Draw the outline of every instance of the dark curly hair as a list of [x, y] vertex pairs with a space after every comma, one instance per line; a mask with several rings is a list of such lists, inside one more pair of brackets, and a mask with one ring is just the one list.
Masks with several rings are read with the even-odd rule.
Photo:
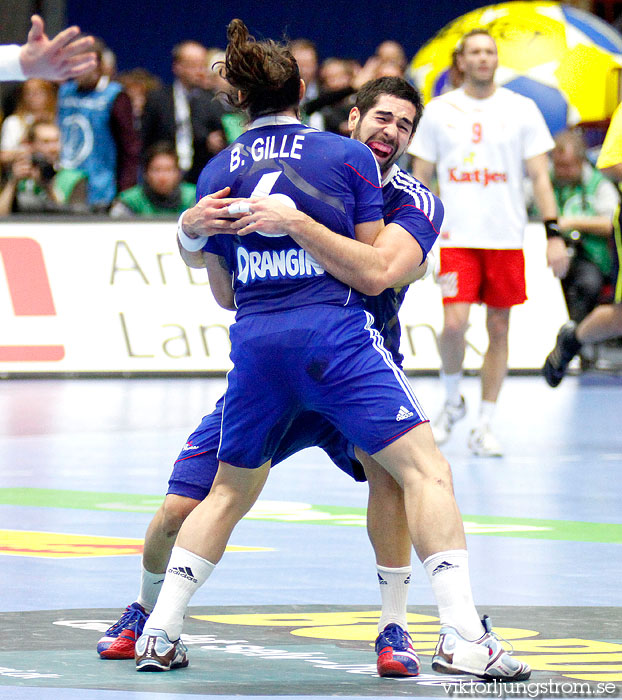
[[298, 109], [300, 97], [300, 75], [297, 63], [288, 47], [271, 40], [256, 41], [242, 20], [234, 18], [227, 27], [228, 43], [225, 54], [223, 76], [234, 89], [227, 97], [232, 106], [247, 111], [251, 119], [280, 112], [291, 108]]

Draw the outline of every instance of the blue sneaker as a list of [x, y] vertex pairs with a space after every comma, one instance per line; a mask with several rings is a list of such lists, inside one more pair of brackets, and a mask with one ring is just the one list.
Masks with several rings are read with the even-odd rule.
[[134, 659], [136, 641], [142, 634], [148, 615], [140, 604], [135, 602], [127, 607], [117, 622], [112, 625], [98, 642], [97, 651], [100, 657], [104, 659]]
[[530, 667], [512, 656], [510, 652], [504, 650], [499, 640], [492, 630], [490, 619], [486, 615], [482, 621], [485, 632], [482, 637], [474, 641], [469, 641], [463, 638], [454, 628], [446, 625], [440, 628], [440, 637], [432, 661], [432, 669], [440, 673], [459, 674], [471, 674], [486, 680], [513, 681], [526, 680], [530, 677], [531, 671]]
[[418, 676], [420, 669], [420, 663], [418, 657], [413, 648], [411, 636], [402, 627], [395, 623], [389, 623], [377, 638], [375, 644], [375, 650], [378, 655], [377, 666], [379, 676], [386, 677]]

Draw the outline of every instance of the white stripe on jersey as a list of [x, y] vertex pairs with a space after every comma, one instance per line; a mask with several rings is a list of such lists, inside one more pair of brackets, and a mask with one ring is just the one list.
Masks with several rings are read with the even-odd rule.
[[397, 189], [403, 191], [410, 195], [417, 204], [417, 206], [432, 222], [435, 212], [435, 203], [434, 198], [430, 191], [414, 178], [400, 168], [389, 181]]
[[368, 311], [365, 311], [367, 321], [365, 328], [369, 333], [372, 340], [373, 347], [382, 357], [385, 363], [392, 370], [394, 375], [398, 381], [411, 404], [416, 410], [418, 414], [423, 421], [428, 420], [426, 415], [414, 392], [413, 388], [401, 369], [396, 365], [391, 354], [385, 347], [382, 337], [373, 326], [374, 318]]
[[221, 415], [221, 422], [220, 429], [219, 442], [217, 450], [217, 458], [220, 451], [222, 445], [223, 433], [223, 428], [225, 409], [226, 399], [226, 395], [228, 387], [228, 375], [234, 369], [232, 368], [226, 372], [226, 378], [225, 376], [226, 385], [225, 390], [223, 394], [223, 403]]

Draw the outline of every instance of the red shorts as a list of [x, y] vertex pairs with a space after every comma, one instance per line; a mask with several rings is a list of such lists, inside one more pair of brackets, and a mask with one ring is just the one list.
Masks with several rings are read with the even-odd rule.
[[506, 308], [523, 303], [526, 299], [524, 256], [522, 249], [501, 250], [466, 248], [440, 248], [440, 271], [439, 280], [444, 304], [457, 303], [483, 303], [491, 307]]

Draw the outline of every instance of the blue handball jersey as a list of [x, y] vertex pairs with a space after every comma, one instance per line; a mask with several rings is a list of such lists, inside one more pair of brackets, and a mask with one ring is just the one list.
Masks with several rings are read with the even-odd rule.
[[[382, 192], [378, 167], [371, 150], [360, 142], [333, 134], [312, 129], [289, 117], [265, 117], [254, 121], [246, 132], [208, 163], [197, 182], [197, 199], [229, 185], [232, 197], [250, 197], [277, 194], [282, 201], [297, 208], [336, 233], [353, 238], [356, 224], [382, 219]], [[209, 237], [204, 250], [225, 257], [233, 272], [233, 281], [238, 320], [247, 314], [299, 308], [311, 304], [327, 304], [344, 306], [361, 302], [362, 298], [357, 292], [325, 272], [317, 262], [289, 236], [269, 236], [258, 232], [241, 237], [223, 234]]]
[[[383, 212], [385, 224], [394, 223], [400, 225], [416, 239], [422, 250], [425, 258], [435, 242], [441, 227], [444, 211], [441, 201], [420, 182], [395, 164], [383, 181]], [[385, 346], [391, 353], [396, 363], [401, 366], [404, 357], [399, 351], [401, 330], [398, 313], [404, 299], [408, 286], [397, 289], [389, 288], [377, 296], [366, 298], [365, 306], [374, 318], [374, 325], [383, 337]]]

